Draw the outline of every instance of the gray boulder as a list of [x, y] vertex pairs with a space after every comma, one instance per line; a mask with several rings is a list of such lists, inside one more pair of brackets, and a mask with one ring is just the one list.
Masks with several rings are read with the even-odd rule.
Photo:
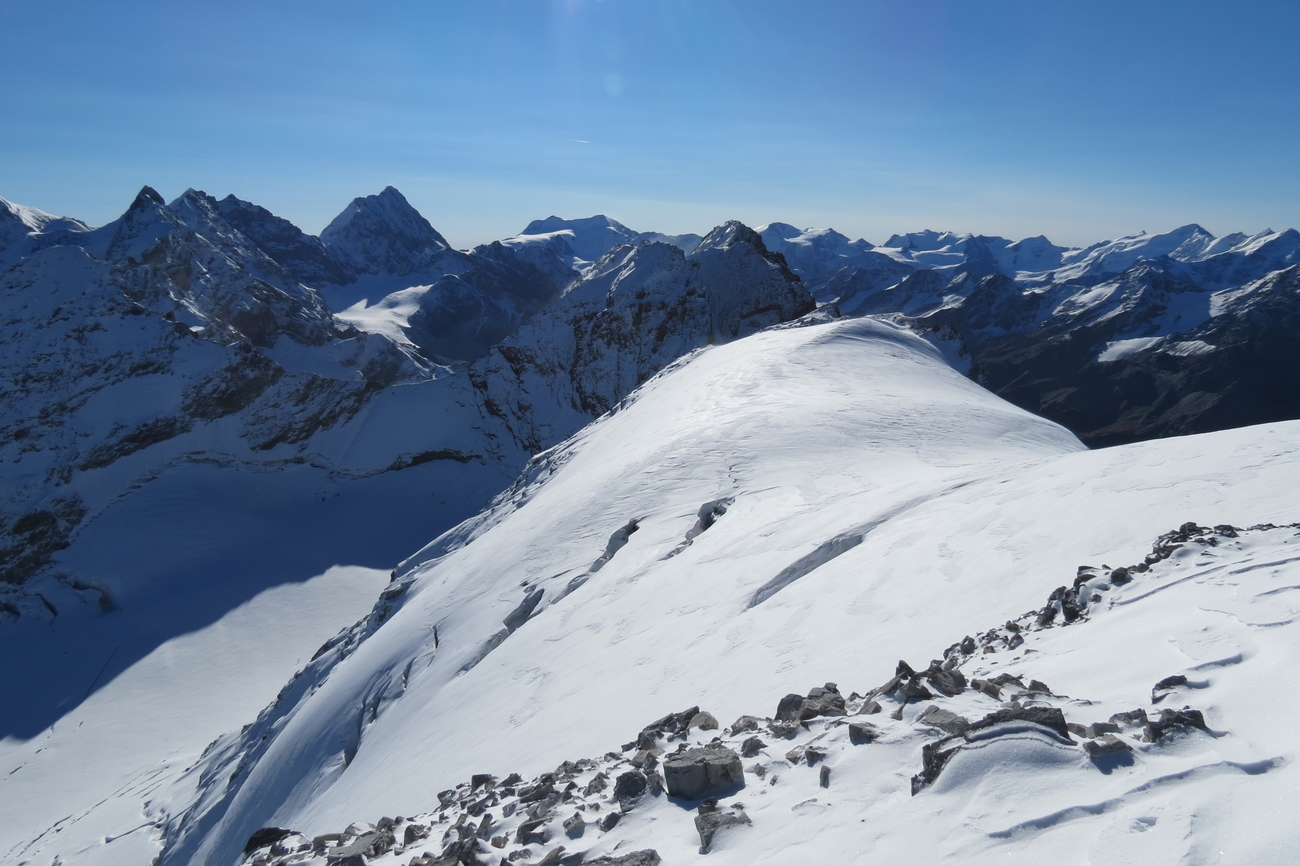
[[849, 723], [848, 728], [850, 742], [855, 745], [873, 742], [879, 735], [879, 731], [875, 726], [865, 723]]
[[634, 807], [646, 793], [648, 785], [646, 777], [641, 771], [633, 770], [620, 774], [615, 783], [614, 794], [617, 799], [622, 810], [627, 812]]
[[720, 746], [711, 746], [703, 748], [689, 749], [667, 757], [663, 764], [664, 776], [668, 792], [672, 796], [688, 799], [697, 799], [716, 789], [731, 787], [744, 787], [743, 770], [740, 756], [731, 749]]
[[920, 724], [939, 729], [949, 734], [962, 734], [971, 727], [968, 720], [950, 711], [941, 708], [936, 705], [930, 705], [918, 719]]
[[746, 826], [752, 823], [746, 814], [741, 810], [719, 811], [711, 805], [707, 810], [702, 807], [701, 812], [695, 817], [695, 825], [701, 841], [701, 852], [705, 854], [709, 851], [717, 833], [725, 828], [735, 826]]

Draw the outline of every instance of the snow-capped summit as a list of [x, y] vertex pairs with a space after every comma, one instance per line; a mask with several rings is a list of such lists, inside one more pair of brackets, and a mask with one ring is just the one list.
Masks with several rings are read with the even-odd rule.
[[602, 214], [586, 218], [566, 219], [553, 215], [544, 219], [531, 221], [513, 242], [559, 236], [563, 238], [577, 258], [587, 262], [594, 262], [611, 249], [621, 244], [636, 242], [639, 234], [613, 219]]
[[604, 215], [575, 219], [564, 219], [553, 215], [545, 219], [532, 221], [520, 234], [502, 241], [506, 245], [521, 251], [543, 247], [565, 259], [576, 272], [597, 261], [609, 251], [622, 244], [639, 244], [649, 242], [662, 242], [677, 246], [687, 253], [691, 253], [700, 242], [700, 236], [694, 234], [670, 235], [657, 232], [636, 232], [617, 221]]
[[334, 258], [359, 274], [431, 275], [439, 257], [451, 249], [450, 245], [398, 190], [389, 185], [380, 194], [356, 198], [322, 231], [320, 238]]
[[832, 229], [798, 229], [786, 223], [775, 222], [756, 228], [769, 250], [783, 254], [792, 271], [800, 276], [814, 293], [824, 280], [843, 268], [869, 266], [871, 257], [864, 255], [873, 249], [873, 245], [863, 239], [853, 240]]

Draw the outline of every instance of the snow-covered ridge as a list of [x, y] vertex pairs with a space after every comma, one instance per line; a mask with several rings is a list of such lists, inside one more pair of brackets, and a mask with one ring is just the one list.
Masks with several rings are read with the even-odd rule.
[[[579, 755], [593, 756], [667, 710], [698, 704], [722, 720], [753, 712], [790, 687], [825, 680], [872, 685], [888, 680], [897, 658], [928, 657], [953, 640], [1036, 609], [1078, 561], [1136, 562], [1169, 521], [1167, 503], [1177, 498], [1182, 515], [1210, 510], [1246, 523], [1289, 513], [1296, 425], [1084, 453], [1065, 432], [999, 402], [953, 373], [930, 347], [906, 332], [865, 320], [768, 332], [699, 353], [654, 379], [612, 413], [547, 455], [486, 513], [406, 564], [363, 630], [326, 649], [294, 693], [308, 697], [276, 709], [275, 737], [258, 727], [222, 746], [223, 760], [206, 772], [220, 783], [202, 804], [223, 803], [220, 820], [207, 804], [172, 828], [175, 862], [234, 859], [260, 826], [289, 827], [313, 836], [386, 815], [419, 815], [445, 789], [476, 774], [535, 776]], [[911, 751], [893, 777], [906, 792], [921, 763]], [[1267, 485], [1230, 468], [1264, 461], [1271, 466]], [[1076, 695], [1049, 666], [1031, 676]], [[1116, 707], [1087, 725], [1136, 706], [1127, 691]], [[699, 841], [687, 823], [680, 839], [694, 850]], [[845, 784], [868, 784], [844, 768]], [[1177, 671], [1161, 670], [1142, 689]]]

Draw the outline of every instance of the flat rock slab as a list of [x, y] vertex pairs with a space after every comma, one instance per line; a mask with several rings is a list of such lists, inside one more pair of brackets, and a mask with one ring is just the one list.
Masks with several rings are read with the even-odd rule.
[[663, 763], [664, 776], [668, 792], [672, 796], [688, 799], [698, 799], [717, 789], [731, 787], [743, 787], [744, 783], [741, 757], [733, 750], [723, 747], [707, 747], [686, 750], [667, 757]]

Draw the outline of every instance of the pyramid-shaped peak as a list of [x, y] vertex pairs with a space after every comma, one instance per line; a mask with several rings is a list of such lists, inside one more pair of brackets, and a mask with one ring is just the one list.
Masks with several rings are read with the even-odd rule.
[[360, 273], [405, 275], [416, 273], [429, 266], [433, 257], [451, 249], [450, 245], [395, 187], [387, 186], [378, 194], [356, 198], [322, 231], [320, 238], [330, 250], [332, 256]]
[[162, 196], [154, 189], [150, 185], [145, 185], [141, 189], [127, 210], [128, 213], [141, 210], [153, 206], [165, 206], [165, 202]]
[[761, 236], [753, 229], [738, 220], [730, 220], [712, 229], [704, 238], [695, 252], [699, 253], [712, 249], [726, 249], [738, 243], [743, 243], [754, 247], [765, 254], [768, 252]]

